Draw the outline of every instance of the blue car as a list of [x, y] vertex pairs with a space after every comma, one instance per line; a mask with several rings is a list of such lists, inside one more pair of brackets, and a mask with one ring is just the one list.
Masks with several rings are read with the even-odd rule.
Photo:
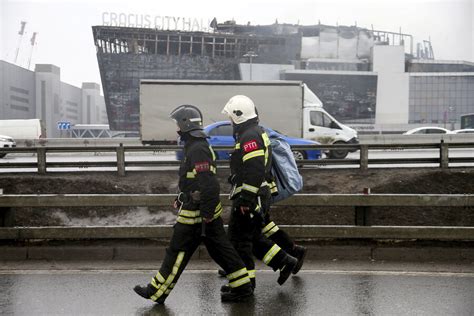
[[[218, 146], [234, 146], [233, 127], [229, 121], [221, 121], [209, 125], [204, 128], [204, 130], [209, 136], [209, 142], [213, 147]], [[321, 143], [314, 141], [298, 138], [294, 138], [283, 135], [269, 128], [264, 127], [269, 136], [276, 135], [281, 137], [288, 142], [291, 146], [296, 145], [318, 145]], [[305, 159], [312, 160], [316, 160], [321, 159], [321, 150], [317, 149], [313, 150], [309, 150], [293, 151], [296, 160], [301, 160]], [[217, 159], [220, 160], [227, 160], [231, 157], [229, 151], [216, 151]]]

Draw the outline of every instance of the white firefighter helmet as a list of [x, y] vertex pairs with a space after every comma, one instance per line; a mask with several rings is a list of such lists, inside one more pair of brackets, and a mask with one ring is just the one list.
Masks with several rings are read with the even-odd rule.
[[227, 115], [231, 119], [234, 124], [240, 124], [245, 122], [253, 118], [257, 117], [256, 109], [253, 101], [249, 97], [242, 95], [236, 95], [231, 98], [223, 108], [222, 113]]

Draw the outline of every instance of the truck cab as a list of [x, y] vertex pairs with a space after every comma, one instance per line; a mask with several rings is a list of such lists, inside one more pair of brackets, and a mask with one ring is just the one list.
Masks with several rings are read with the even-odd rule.
[[[359, 144], [357, 133], [355, 130], [339, 122], [323, 109], [323, 105], [319, 98], [309, 89], [305, 85], [305, 96], [303, 114], [303, 138], [317, 141], [323, 144]], [[356, 150], [345, 150], [339, 149], [337, 150], [331, 150], [326, 153], [329, 158], [338, 159], [343, 159], [347, 156], [348, 152], [352, 152]]]

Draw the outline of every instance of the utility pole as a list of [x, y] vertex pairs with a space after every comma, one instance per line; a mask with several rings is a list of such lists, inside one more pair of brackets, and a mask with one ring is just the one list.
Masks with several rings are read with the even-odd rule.
[[16, 51], [14, 62], [16, 65], [19, 52], [23, 36], [25, 32], [25, 27], [27, 22], [25, 21], [21, 21], [21, 27], [19, 32], [17, 33], [20, 35], [18, 45]]
[[247, 57], [249, 58], [250, 70], [250, 80], [252, 80], [252, 61], [254, 57], [258, 57], [258, 55], [253, 51], [249, 51], [244, 55], [243, 56], [243, 57]]

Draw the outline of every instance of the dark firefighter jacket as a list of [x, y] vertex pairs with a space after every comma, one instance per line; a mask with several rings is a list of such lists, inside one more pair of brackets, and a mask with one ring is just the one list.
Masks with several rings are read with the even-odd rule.
[[[222, 211], [222, 207], [219, 197], [220, 187], [215, 175], [216, 174], [215, 155], [212, 149], [206, 140], [202, 138], [189, 137], [184, 146], [184, 152], [179, 171], [179, 189], [182, 193], [183, 199], [179, 198], [183, 203], [177, 221], [184, 224], [192, 224], [201, 223], [202, 217], [215, 219], [219, 217]], [[199, 200], [194, 200], [191, 193], [199, 190]]]
[[231, 180], [234, 187], [230, 198], [235, 198], [240, 194], [241, 198], [254, 202], [261, 191], [262, 188], [269, 189], [273, 193], [277, 189], [271, 174], [271, 153], [270, 140], [263, 128], [258, 125], [258, 121], [256, 119], [234, 126], [234, 130], [236, 142], [235, 149], [231, 157], [231, 171], [232, 173]]

